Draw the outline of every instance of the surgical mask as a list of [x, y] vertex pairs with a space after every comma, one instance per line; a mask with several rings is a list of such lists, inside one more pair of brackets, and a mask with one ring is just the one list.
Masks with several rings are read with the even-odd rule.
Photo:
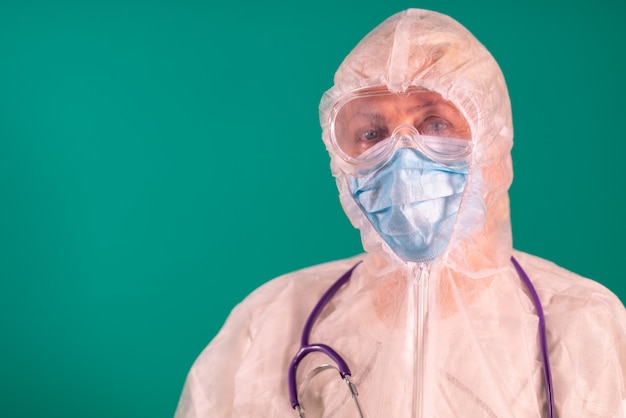
[[434, 260], [447, 247], [453, 231], [466, 181], [468, 171], [467, 164], [458, 167], [442, 165], [427, 157], [419, 150], [410, 148], [402, 148], [396, 150], [382, 167], [365, 177], [348, 176], [350, 191], [356, 202], [374, 228], [391, 249], [404, 261], [422, 262]]

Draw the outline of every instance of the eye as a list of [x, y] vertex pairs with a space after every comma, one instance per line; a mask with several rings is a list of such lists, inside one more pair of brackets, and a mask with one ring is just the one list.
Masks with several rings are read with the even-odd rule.
[[419, 133], [424, 135], [439, 136], [448, 136], [452, 133], [453, 129], [452, 124], [445, 119], [437, 116], [432, 116], [425, 119], [420, 125], [418, 129]]
[[379, 138], [379, 132], [375, 130], [367, 130], [369, 131], [364, 132], [362, 136], [362, 139], [369, 141], [375, 140]]
[[388, 137], [388, 130], [382, 127], [374, 127], [370, 128], [366, 128], [361, 130], [357, 133], [357, 137], [359, 141], [375, 143]]

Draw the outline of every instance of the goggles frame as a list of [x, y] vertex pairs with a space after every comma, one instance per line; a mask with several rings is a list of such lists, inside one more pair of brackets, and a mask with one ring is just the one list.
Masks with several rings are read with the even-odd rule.
[[411, 148], [416, 149], [435, 162], [447, 167], [461, 167], [469, 165], [467, 157], [472, 153], [473, 143], [471, 139], [443, 136], [428, 135], [422, 134], [412, 125], [405, 123], [396, 126], [390, 135], [376, 143], [357, 156], [350, 155], [342, 148], [340, 140], [337, 135], [338, 117], [347, 104], [355, 100], [395, 95], [401, 98], [406, 98], [413, 94], [425, 93], [434, 94], [440, 97], [442, 101], [454, 107], [468, 127], [469, 133], [469, 125], [461, 111], [453, 104], [441, 97], [437, 92], [417, 86], [411, 87], [402, 92], [396, 93], [389, 91], [387, 87], [382, 85], [357, 89], [343, 95], [331, 108], [328, 121], [330, 142], [333, 153], [340, 158], [335, 159], [343, 170], [349, 174], [361, 177], [366, 175], [381, 167], [391, 156], [396, 149], [403, 148]]

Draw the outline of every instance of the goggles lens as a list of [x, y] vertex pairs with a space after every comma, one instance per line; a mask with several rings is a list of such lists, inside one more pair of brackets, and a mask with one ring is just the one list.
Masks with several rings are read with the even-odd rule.
[[466, 158], [471, 153], [470, 128], [461, 112], [450, 102], [444, 99], [437, 93], [422, 89], [413, 89], [401, 94], [392, 93], [385, 89], [368, 89], [354, 93], [341, 100], [335, 105], [331, 114], [331, 141], [337, 152], [346, 163], [355, 167], [372, 169], [389, 157], [394, 149], [401, 148], [417, 148], [431, 159], [444, 165], [462, 165], [467, 163]]

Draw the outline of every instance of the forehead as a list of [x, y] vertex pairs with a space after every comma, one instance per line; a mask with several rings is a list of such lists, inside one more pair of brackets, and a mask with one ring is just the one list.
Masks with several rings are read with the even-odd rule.
[[369, 118], [376, 117], [389, 117], [420, 112], [430, 109], [435, 109], [440, 111], [451, 112], [461, 116], [460, 110], [451, 102], [445, 99], [438, 93], [429, 90], [416, 88], [400, 93], [393, 93], [383, 89], [371, 89], [363, 90], [349, 94], [336, 104], [336, 114], [351, 118], [358, 117], [365, 117]]

